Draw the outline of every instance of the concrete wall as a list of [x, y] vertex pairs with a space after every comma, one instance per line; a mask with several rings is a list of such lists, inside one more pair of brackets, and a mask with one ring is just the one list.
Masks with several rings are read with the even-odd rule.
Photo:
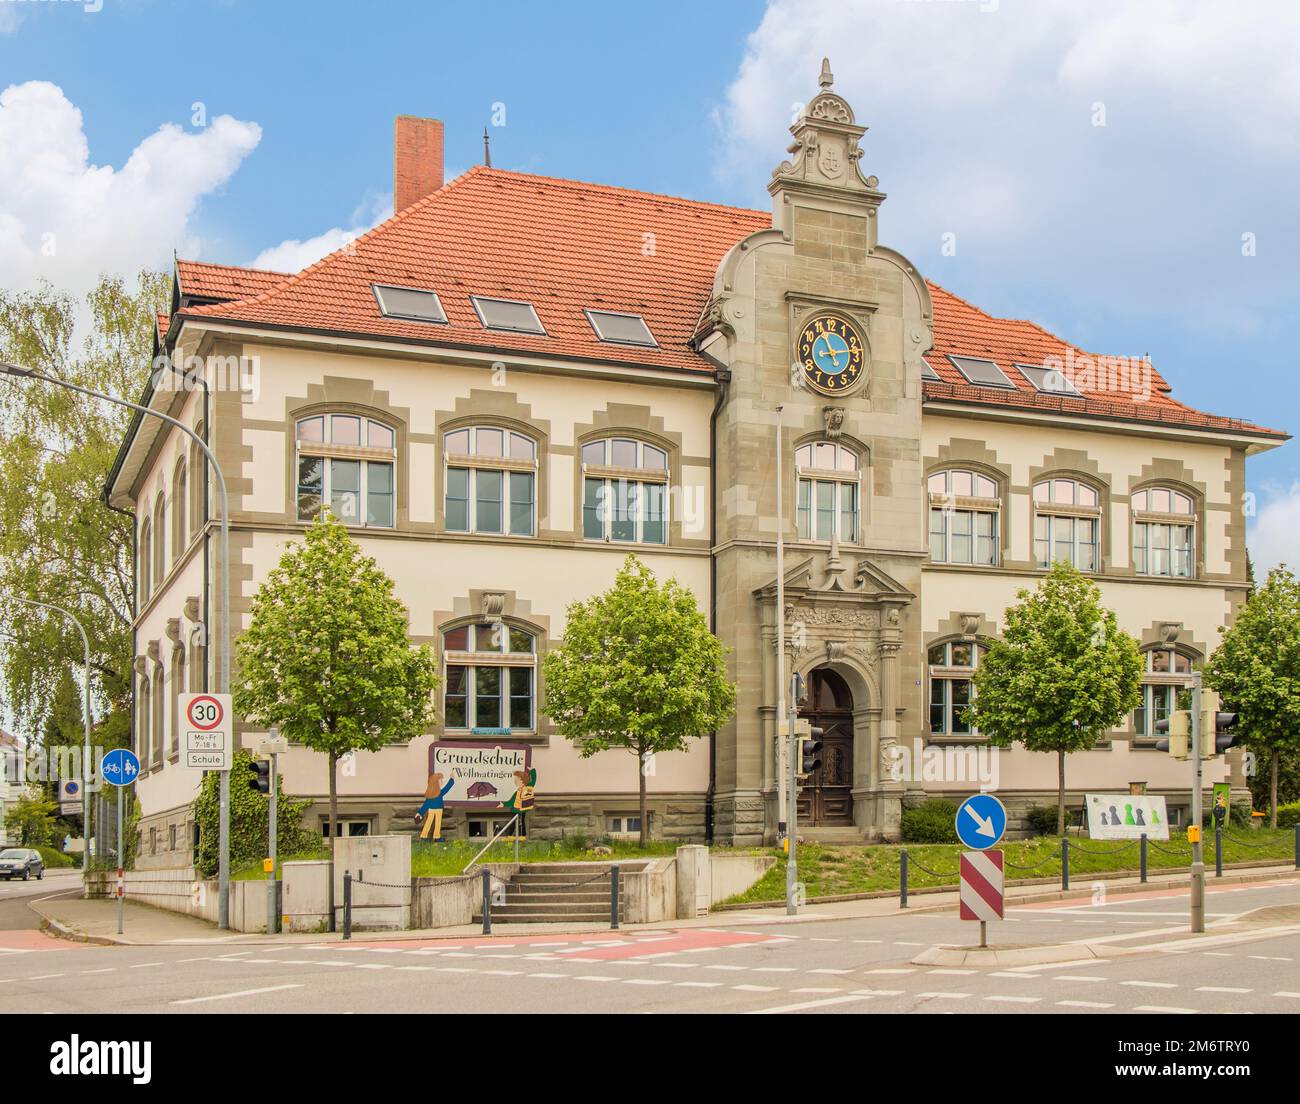
[[710, 856], [709, 904], [714, 904], [746, 891], [756, 883], [777, 861], [773, 855], [715, 855]]
[[489, 870], [497, 879], [508, 880], [518, 871], [519, 865], [511, 863], [480, 864], [471, 874], [460, 877], [414, 878], [411, 905], [411, 928], [426, 929], [470, 924], [480, 915], [483, 895], [483, 870]]
[[[127, 900], [195, 917], [215, 925], [218, 921], [218, 883], [216, 879], [200, 879], [193, 867], [132, 870], [125, 874]], [[231, 882], [229, 919], [231, 930], [241, 932], [266, 932], [267, 884], [264, 880]], [[115, 873], [94, 871], [87, 877], [91, 897], [111, 898], [115, 890]]]
[[677, 918], [677, 860], [664, 858], [638, 864], [620, 864], [620, 919], [628, 924], [653, 923]]

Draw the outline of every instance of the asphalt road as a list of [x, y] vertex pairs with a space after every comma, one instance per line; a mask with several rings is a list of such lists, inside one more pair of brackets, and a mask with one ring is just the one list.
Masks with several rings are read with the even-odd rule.
[[[331, 943], [98, 946], [61, 942], [32, 931], [0, 931], [0, 1012], [499, 1012], [848, 1012], [1093, 1013], [1300, 1012], [1300, 878], [1237, 888], [1211, 888], [1207, 898], [1207, 941], [1177, 947], [1170, 939], [1186, 931], [1187, 897], [1176, 890], [1115, 897], [1097, 904], [1056, 902], [1010, 909], [1005, 921], [990, 926], [991, 943], [1098, 941], [1148, 949], [1125, 957], [1010, 969], [961, 969], [913, 965], [909, 960], [930, 946], [969, 944], [975, 927], [946, 912], [850, 919], [812, 915], [791, 923], [778, 911], [720, 915], [717, 926], [601, 934]], [[1233, 919], [1264, 907], [1276, 911], [1251, 928]], [[10, 896], [0, 885], [0, 913], [25, 903]]]

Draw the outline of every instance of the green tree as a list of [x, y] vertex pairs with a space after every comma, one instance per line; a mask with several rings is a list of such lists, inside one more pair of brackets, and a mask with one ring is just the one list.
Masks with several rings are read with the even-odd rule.
[[688, 740], [714, 730], [731, 716], [735, 707], [735, 687], [726, 678], [723, 648], [697, 607], [694, 595], [673, 578], [661, 585], [637, 557], [629, 555], [609, 591], [568, 606], [564, 642], [542, 659], [546, 688], [545, 711], [585, 758], [614, 747], [632, 752], [638, 763], [640, 810], [640, 845], [645, 846], [648, 835], [646, 777], [654, 754], [685, 750]]
[[289, 548], [253, 599], [249, 628], [238, 640], [238, 671], [233, 689], [235, 710], [255, 724], [278, 728], [283, 736], [329, 756], [330, 854], [337, 831], [337, 767], [339, 759], [356, 750], [376, 751], [393, 742], [413, 739], [426, 731], [434, 717], [432, 694], [437, 685], [435, 661], [427, 645], [410, 646], [407, 611], [394, 595], [392, 580], [364, 553], [342, 525], [323, 511], [302, 542]]
[[[241, 748], [233, 755], [231, 777], [230, 849], [232, 869], [244, 867], [268, 856], [269, 796], [252, 789], [246, 782], [253, 777], [253, 753]], [[193, 818], [199, 829], [199, 842], [196, 866], [202, 876], [211, 877], [217, 873], [219, 862], [219, 773], [205, 772], [197, 797], [192, 804]], [[303, 815], [310, 801], [293, 799], [284, 794], [283, 775], [277, 777], [277, 850], [280, 857], [316, 851], [324, 844], [320, 836], [303, 825]]]
[[5, 829], [19, 834], [21, 845], [27, 847], [48, 846], [53, 838], [57, 804], [47, 798], [25, 795], [5, 813]]
[[[48, 711], [61, 673], [70, 663], [79, 669], [84, 655], [78, 629], [65, 617], [4, 600], [7, 594], [55, 604], [71, 611], [84, 625], [90, 639], [96, 699], [124, 708], [130, 685], [130, 626], [132, 615], [132, 519], [103, 507], [100, 495], [131, 415], [114, 404], [98, 403], [55, 386], [0, 378], [0, 586], [0, 676], [11, 713], [35, 727]], [[0, 358], [126, 399], [138, 399], [150, 370], [155, 311], [165, 308], [169, 286], [164, 274], [141, 273], [132, 287], [118, 277], [102, 277], [81, 311], [75, 299], [44, 285], [32, 292], [0, 292]]]
[[1220, 694], [1227, 707], [1239, 713], [1239, 724], [1245, 746], [1269, 760], [1271, 772], [1269, 793], [1270, 825], [1276, 828], [1281, 767], [1300, 752], [1300, 581], [1283, 565], [1271, 570], [1263, 586], [1256, 588], [1239, 611], [1231, 628], [1221, 628], [1222, 639], [1205, 670], [1207, 684]]
[[1115, 614], [1101, 605], [1099, 587], [1068, 564], [1057, 563], [1034, 591], [1019, 590], [1018, 603], [1006, 609], [1003, 637], [991, 643], [975, 674], [973, 702], [967, 709], [968, 717], [993, 745], [1006, 747], [1018, 741], [1031, 751], [1056, 753], [1058, 761], [1058, 835], [1065, 831], [1065, 765], [1067, 753], [1086, 750], [1139, 704], [1142, 664], [1137, 641], [1118, 628]]

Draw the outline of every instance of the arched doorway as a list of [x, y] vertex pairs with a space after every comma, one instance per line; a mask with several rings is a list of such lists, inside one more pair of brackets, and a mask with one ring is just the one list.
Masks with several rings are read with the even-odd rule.
[[853, 704], [851, 692], [843, 678], [829, 668], [817, 668], [807, 678], [805, 699], [797, 715], [823, 731], [820, 768], [801, 784], [798, 796], [798, 816], [800, 824], [808, 826], [851, 826], [853, 822], [852, 780], [853, 776]]

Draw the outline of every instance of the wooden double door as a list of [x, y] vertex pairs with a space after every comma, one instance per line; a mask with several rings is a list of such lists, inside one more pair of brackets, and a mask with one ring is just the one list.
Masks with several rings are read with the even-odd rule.
[[805, 700], [798, 713], [799, 718], [809, 720], [814, 727], [822, 729], [821, 767], [815, 771], [801, 784], [797, 801], [799, 824], [807, 826], [851, 826], [853, 822], [852, 788], [853, 770], [853, 704], [851, 694], [845, 681], [831, 669], [816, 669], [808, 676]]

